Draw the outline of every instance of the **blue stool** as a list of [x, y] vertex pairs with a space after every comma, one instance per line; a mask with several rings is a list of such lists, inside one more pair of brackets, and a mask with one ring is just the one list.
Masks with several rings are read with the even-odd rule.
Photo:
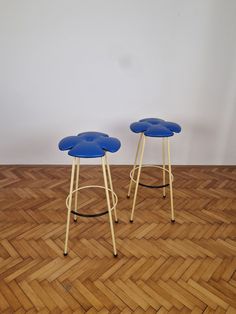
[[[127, 197], [129, 198], [131, 193], [133, 181], [136, 183], [135, 188], [133, 203], [131, 214], [130, 222], [133, 222], [134, 213], [136, 202], [138, 187], [139, 185], [150, 188], [163, 188], [163, 198], [167, 197], [166, 196], [166, 187], [169, 186], [170, 188], [171, 217], [171, 222], [175, 222], [174, 210], [173, 201], [173, 191], [172, 186], [173, 176], [171, 171], [170, 152], [170, 146], [169, 137], [173, 136], [175, 132], [176, 133], [181, 133], [181, 127], [177, 124], [172, 122], [168, 122], [161, 119], [153, 118], [146, 118], [134, 123], [130, 124], [130, 129], [135, 133], [140, 133], [140, 137], [136, 154], [134, 165], [132, 170], [130, 173], [130, 181], [128, 193]], [[154, 167], [161, 168], [163, 175], [163, 184], [154, 186], [141, 183], [140, 182], [141, 167], [147, 167], [147, 165], [142, 165], [146, 137], [153, 137], [162, 138], [162, 147], [163, 167], [157, 166], [151, 166]], [[166, 169], [165, 165], [166, 143], [167, 142], [168, 165], [168, 169]], [[169, 182], [166, 184], [165, 175], [166, 171], [169, 175]], [[134, 180], [135, 172], [137, 169], [138, 171], [137, 176]], [[137, 166], [138, 157], [139, 159], [139, 165]]]
[[[116, 194], [114, 192], [111, 177], [110, 169], [107, 158], [107, 152], [113, 153], [119, 150], [121, 143], [117, 138], [110, 137], [106, 134], [98, 132], [86, 132], [78, 134], [77, 136], [70, 136], [63, 139], [59, 142], [59, 149], [63, 151], [68, 151], [68, 154], [73, 157], [70, 187], [70, 191], [66, 201], [66, 205], [68, 210], [67, 215], [67, 219], [65, 243], [64, 253], [65, 257], [68, 253], [68, 243], [71, 212], [74, 216], [74, 221], [77, 221], [77, 216], [90, 217], [97, 217], [108, 213], [109, 217], [113, 248], [113, 253], [116, 258], [117, 254], [112, 217], [112, 210], [114, 210], [115, 218], [115, 222], [118, 222], [116, 210], [116, 207], [118, 199]], [[83, 214], [78, 212], [78, 191], [84, 189], [93, 187], [100, 188], [105, 190], [108, 210], [94, 214]], [[79, 183], [79, 178], [80, 158], [97, 158], [101, 157], [104, 180], [104, 186], [93, 185], [78, 187]], [[72, 201], [74, 195], [74, 210], [72, 210]], [[112, 198], [112, 208], [110, 201], [110, 193]]]

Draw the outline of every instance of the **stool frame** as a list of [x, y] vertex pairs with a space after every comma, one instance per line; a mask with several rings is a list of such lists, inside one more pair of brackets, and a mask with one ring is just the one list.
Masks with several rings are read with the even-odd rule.
[[[171, 216], [171, 222], [174, 223], [175, 219], [173, 199], [173, 188], [172, 183], [174, 179], [171, 168], [170, 149], [170, 144], [169, 137], [162, 137], [162, 162], [163, 166], [149, 165], [143, 165], [143, 158], [145, 145], [146, 137], [142, 132], [140, 136], [134, 162], [133, 168], [130, 173], [130, 180], [128, 192], [127, 196], [129, 199], [132, 191], [133, 182], [135, 184], [135, 188], [132, 208], [131, 213], [130, 221], [132, 224], [134, 217], [134, 212], [136, 204], [137, 194], [139, 185], [150, 188], [162, 188], [163, 198], [167, 197], [166, 196], [166, 187], [170, 187], [170, 194]], [[162, 168], [162, 176], [163, 184], [156, 186], [144, 184], [140, 182], [141, 169], [144, 167], [149, 167], [153, 167]], [[166, 167], [166, 143], [167, 145], [168, 169]], [[169, 176], [169, 181], [170, 182], [166, 183], [166, 171]], [[136, 170], [138, 170], [136, 179], [134, 179]]]
[[[113, 254], [116, 258], [117, 253], [114, 230], [112, 215], [112, 210], [114, 210], [115, 222], [118, 223], [116, 207], [118, 200], [117, 196], [114, 191], [111, 176], [110, 167], [108, 161], [106, 153], [101, 159], [103, 174], [104, 182], [104, 186], [94, 185], [85, 186], [79, 187], [80, 158], [76, 157], [73, 157], [71, 175], [70, 185], [70, 189], [69, 194], [66, 200], [67, 212], [66, 234], [65, 239], [64, 252], [64, 256], [68, 256], [68, 244], [70, 224], [70, 215], [73, 214], [75, 223], [77, 220], [77, 216], [88, 217], [95, 217], [104, 215], [108, 213], [112, 240], [113, 250]], [[78, 191], [83, 189], [90, 188], [94, 187], [101, 188], [105, 190], [107, 205], [107, 211], [102, 212], [94, 214], [82, 214], [78, 212]], [[74, 211], [72, 208], [72, 204], [73, 194], [75, 194], [74, 207]], [[111, 195], [111, 201], [110, 202], [110, 193]], [[75, 184], [75, 190], [73, 188]], [[111, 206], [111, 202], [112, 201], [112, 208]]]

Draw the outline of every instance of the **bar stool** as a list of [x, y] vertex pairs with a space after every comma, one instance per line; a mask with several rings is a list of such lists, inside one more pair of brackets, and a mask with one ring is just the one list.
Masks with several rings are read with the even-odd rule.
[[[68, 255], [68, 244], [70, 221], [70, 215], [74, 214], [74, 221], [77, 221], [77, 216], [88, 217], [96, 217], [104, 215], [108, 213], [110, 225], [113, 248], [113, 253], [116, 258], [117, 254], [114, 230], [112, 216], [112, 211], [114, 211], [115, 220], [116, 224], [118, 221], [116, 210], [118, 199], [113, 189], [110, 168], [107, 158], [107, 152], [114, 153], [118, 151], [121, 145], [120, 141], [118, 139], [111, 137], [104, 133], [98, 132], [86, 132], [78, 134], [77, 136], [70, 136], [62, 139], [59, 143], [59, 149], [63, 151], [68, 151], [68, 155], [73, 157], [69, 194], [66, 199], [67, 213], [66, 235], [65, 239], [64, 256]], [[83, 214], [78, 211], [78, 191], [89, 188], [99, 188], [105, 190], [107, 205], [108, 210], [93, 214]], [[104, 186], [92, 185], [79, 187], [79, 180], [80, 158], [97, 158], [100, 157], [101, 159], [104, 181]], [[72, 200], [74, 196], [74, 211], [72, 208]], [[110, 202], [110, 194], [111, 196], [111, 201]], [[112, 201], [112, 208], [111, 206], [111, 202]]]
[[[130, 182], [127, 196], [129, 199], [132, 189], [133, 182], [135, 184], [135, 188], [130, 220], [131, 224], [133, 221], [135, 208], [138, 189], [139, 185], [149, 188], [163, 188], [163, 198], [167, 197], [166, 196], [166, 187], [170, 187], [170, 195], [171, 217], [171, 222], [174, 223], [175, 219], [173, 201], [173, 192], [172, 183], [174, 178], [172, 174], [171, 168], [170, 153], [170, 144], [169, 137], [173, 136], [175, 132], [176, 133], [181, 133], [181, 127], [176, 123], [164, 121], [165, 120], [154, 118], [146, 118], [133, 123], [130, 126], [131, 131], [135, 133], [140, 133], [140, 136], [137, 149], [136, 154], [135, 160], [133, 168], [130, 173]], [[161, 168], [162, 172], [163, 184], [161, 185], [149, 185], [141, 183], [140, 180], [141, 169], [150, 165], [142, 165], [145, 145], [146, 137], [153, 137], [162, 138], [162, 149], [163, 167], [154, 165], [150, 167]], [[168, 166], [168, 170], [166, 167], [165, 154], [166, 156], [166, 145], [167, 143]], [[169, 176], [169, 181], [170, 182], [166, 183], [166, 171]], [[135, 180], [135, 173], [138, 169], [137, 175]], [[139, 158], [139, 164], [137, 167], [138, 160]]]

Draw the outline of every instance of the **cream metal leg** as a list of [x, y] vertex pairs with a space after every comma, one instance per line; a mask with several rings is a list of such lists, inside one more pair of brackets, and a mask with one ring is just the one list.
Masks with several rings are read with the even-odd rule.
[[137, 194], [139, 183], [139, 182], [141, 171], [142, 164], [144, 151], [145, 143], [145, 136], [146, 135], [142, 134], [142, 143], [141, 148], [140, 159], [138, 171], [136, 182], [134, 197], [133, 202], [132, 210], [131, 215], [130, 222], [133, 222], [134, 211], [136, 203]]
[[74, 176], [75, 170], [76, 158], [73, 158], [72, 168], [71, 177], [70, 188], [70, 192], [69, 205], [67, 215], [66, 235], [65, 240], [64, 255], [65, 257], [68, 253], [68, 240], [69, 234], [70, 218], [72, 203], [72, 194], [73, 190]]
[[131, 193], [133, 182], [133, 180], [132, 179], [134, 178], [135, 168], [136, 167], [139, 154], [140, 150], [141, 143], [143, 138], [143, 134], [141, 132], [140, 136], [137, 149], [135, 159], [134, 166], [133, 164], [132, 178], [131, 177], [130, 181], [127, 197], [129, 198]]
[[[166, 147], [165, 142], [165, 138], [162, 138], [162, 151], [163, 167], [163, 185], [167, 184], [164, 182], [166, 182], [165, 177], [166, 173], [165, 168], [165, 158], [166, 160], [165, 155], [166, 148], [165, 145]], [[167, 197], [166, 196], [166, 189], [164, 185], [163, 190], [163, 198]]]
[[[75, 207], [74, 211], [77, 212], [78, 208], [78, 190], [77, 192], [79, 182], [79, 178], [80, 162], [80, 158], [76, 158], [76, 175], [75, 190], [76, 190], [75, 195]], [[74, 220], [76, 223], [77, 219], [77, 215], [74, 215]]]
[[171, 210], [171, 222], [175, 222], [174, 210], [173, 201], [173, 197], [172, 180], [171, 164], [170, 155], [170, 142], [168, 137], [167, 140], [168, 154], [168, 158], [169, 174], [169, 180], [170, 194]]
[[110, 166], [108, 162], [107, 156], [105, 153], [105, 161], [107, 169], [109, 184], [109, 186], [112, 192], [111, 191], [112, 198], [112, 202], [114, 209], [115, 222], [118, 223], [117, 212], [116, 213], [115, 199], [114, 194], [112, 181], [110, 169]]
[[109, 193], [108, 186], [106, 170], [106, 164], [105, 159], [106, 158], [102, 157], [102, 165], [104, 180], [106, 195], [108, 210], [110, 225], [112, 239], [113, 247], [113, 251], [115, 258], [117, 255], [117, 253], [115, 239], [113, 223], [111, 210], [110, 203]]

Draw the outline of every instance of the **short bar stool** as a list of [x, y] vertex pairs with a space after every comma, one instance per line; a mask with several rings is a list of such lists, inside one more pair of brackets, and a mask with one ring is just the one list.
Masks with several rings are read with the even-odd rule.
[[[163, 198], [167, 197], [166, 196], [166, 187], [169, 186], [170, 190], [171, 219], [171, 222], [175, 222], [174, 208], [173, 203], [173, 191], [172, 187], [173, 177], [171, 169], [170, 152], [170, 144], [169, 137], [173, 136], [175, 132], [176, 133], [181, 133], [181, 127], [177, 124], [172, 122], [168, 122], [161, 119], [153, 118], [146, 118], [133, 123], [130, 126], [131, 131], [135, 133], [140, 133], [140, 136], [134, 164], [132, 171], [130, 173], [130, 181], [128, 193], [127, 197], [129, 198], [131, 193], [133, 183], [135, 183], [135, 189], [132, 208], [130, 222], [133, 222], [135, 208], [138, 189], [139, 185], [150, 188], [163, 188]], [[141, 183], [140, 180], [141, 168], [148, 166], [142, 164], [145, 145], [146, 137], [153, 137], [162, 138], [162, 149], [163, 167], [159, 166], [150, 166], [153, 167], [162, 168], [163, 185], [149, 185]], [[168, 168], [167, 170], [166, 166], [165, 156], [166, 154], [166, 143], [167, 142]], [[166, 171], [169, 176], [169, 181], [170, 182], [166, 183]], [[135, 173], [138, 169], [137, 175], [135, 180]], [[137, 164], [139, 159], [139, 164]]]
[[[116, 207], [118, 199], [113, 189], [110, 168], [107, 158], [107, 152], [113, 153], [119, 150], [121, 145], [118, 139], [110, 137], [106, 134], [98, 132], [86, 132], [78, 134], [77, 136], [70, 136], [63, 139], [59, 142], [59, 149], [63, 151], [68, 150], [68, 154], [73, 157], [69, 195], [66, 200], [67, 212], [67, 217], [66, 232], [64, 252], [65, 257], [68, 253], [68, 244], [70, 221], [70, 215], [74, 214], [74, 221], [77, 221], [77, 216], [88, 217], [96, 217], [104, 215], [108, 213], [109, 217], [113, 248], [113, 253], [116, 258], [117, 254], [114, 230], [112, 216], [112, 212], [114, 209], [115, 222], [118, 222], [116, 210]], [[78, 191], [88, 188], [92, 188], [94, 187], [104, 189], [105, 191], [107, 203], [107, 211], [105, 211], [93, 214], [83, 214], [78, 212]], [[97, 158], [101, 157], [104, 181], [104, 186], [92, 185], [79, 187], [79, 178], [80, 158]], [[74, 195], [74, 211], [72, 208], [72, 201]], [[111, 201], [110, 202], [110, 193], [111, 195]], [[112, 208], [111, 206], [111, 202], [112, 201]]]

